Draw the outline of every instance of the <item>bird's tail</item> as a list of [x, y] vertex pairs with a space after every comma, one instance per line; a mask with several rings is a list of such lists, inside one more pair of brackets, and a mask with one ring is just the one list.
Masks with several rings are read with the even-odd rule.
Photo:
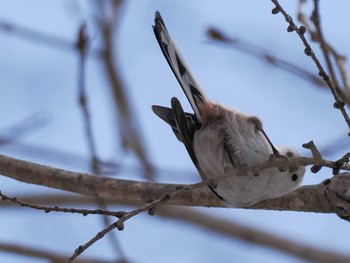
[[153, 27], [154, 32], [161, 49], [168, 63], [182, 88], [187, 98], [191, 105], [198, 120], [201, 122], [201, 115], [199, 110], [200, 106], [206, 102], [207, 100], [204, 92], [198, 84], [174, 42], [171, 38], [167, 30], [163, 20], [158, 10], [155, 14], [155, 24]]

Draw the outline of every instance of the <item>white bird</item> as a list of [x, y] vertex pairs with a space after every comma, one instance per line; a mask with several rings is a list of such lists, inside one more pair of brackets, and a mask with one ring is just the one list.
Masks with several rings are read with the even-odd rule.
[[276, 148], [271, 142], [263, 129], [262, 123], [257, 117], [247, 115], [239, 111], [208, 100], [204, 92], [193, 76], [189, 68], [169, 34], [160, 13], [156, 11], [155, 18], [155, 24], [153, 28], [156, 38], [167, 61], [183, 90], [195, 114], [184, 112], [178, 99], [174, 96], [171, 101], [171, 108], [153, 105], [152, 109], [156, 115], [170, 125], [178, 140], [184, 144], [203, 181], [205, 182], [215, 195], [230, 206], [236, 207], [249, 206], [266, 199], [279, 197], [298, 188], [304, 176], [305, 170], [303, 166], [285, 169], [271, 168], [261, 170], [257, 175], [249, 171], [244, 174], [240, 174], [242, 166], [248, 166], [265, 162], [274, 154], [277, 158], [282, 156], [295, 157], [300, 156], [295, 149], [283, 146]]

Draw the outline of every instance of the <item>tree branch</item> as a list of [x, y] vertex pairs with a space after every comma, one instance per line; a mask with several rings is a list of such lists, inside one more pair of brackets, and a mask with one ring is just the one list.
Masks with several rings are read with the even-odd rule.
[[[44, 45], [48, 47], [55, 48], [65, 51], [71, 51], [75, 52], [76, 48], [75, 44], [61, 37], [51, 35], [38, 31], [23, 26], [17, 25], [0, 19], [0, 32], [4, 32], [20, 38], [27, 41], [32, 41], [32, 42]], [[100, 58], [102, 54], [101, 50], [94, 49], [90, 50], [88, 55], [96, 58]]]
[[[224, 219], [217, 216], [201, 212], [194, 209], [182, 207], [177, 207], [163, 206], [158, 208], [157, 207], [156, 215], [164, 217], [179, 220], [192, 224], [196, 227], [200, 227], [211, 232], [234, 239], [239, 239], [243, 241], [260, 245], [288, 253], [288, 254], [307, 260], [319, 262], [342, 262], [349, 261], [348, 256], [331, 251], [326, 251], [320, 248], [308, 246], [300, 242], [290, 240], [255, 229], [238, 223], [231, 219]], [[47, 206], [49, 204], [54, 203], [56, 204], [73, 206], [78, 205], [89, 205], [93, 204], [95, 199], [87, 197], [81, 197], [73, 195], [56, 195], [32, 196], [21, 196], [20, 199], [27, 202], [39, 204]], [[14, 202], [6, 202], [2, 205], [13, 207]], [[121, 204], [112, 200], [109, 205]]]
[[267, 51], [261, 47], [257, 45], [244, 40], [237, 37], [231, 37], [223, 33], [222, 31], [215, 27], [209, 27], [207, 30], [207, 35], [209, 39], [214, 41], [217, 43], [221, 43], [238, 50], [255, 58], [263, 61], [280, 69], [282, 69], [297, 76], [306, 80], [310, 81], [317, 86], [326, 87], [326, 84], [316, 75], [312, 72], [288, 61], [278, 57]]
[[[346, 111], [344, 106], [345, 104], [339, 95], [336, 88], [333, 84], [330, 78], [319, 61], [307, 40], [304, 35], [306, 31], [306, 27], [304, 26], [299, 27], [294, 23], [292, 18], [283, 8], [279, 3], [278, 0], [270, 0], [276, 6], [272, 10], [272, 14], [277, 14], [280, 12], [284, 17], [286, 21], [289, 25], [287, 29], [288, 32], [292, 32], [295, 31], [305, 46], [304, 53], [312, 59], [316, 66], [319, 71], [318, 74], [325, 82], [329, 88], [333, 96], [335, 101], [334, 106], [335, 108], [339, 109], [345, 120], [350, 129], [350, 119]], [[350, 135], [350, 131], [348, 134]]]
[[[310, 36], [312, 41], [319, 43], [322, 50], [324, 54], [328, 69], [331, 75], [332, 80], [337, 91], [342, 100], [348, 105], [350, 105], [350, 86], [349, 77], [346, 68], [346, 60], [345, 56], [340, 54], [330, 43], [325, 40], [320, 23], [320, 18], [319, 5], [318, 0], [314, 0], [314, 9], [310, 18], [309, 18], [313, 25], [309, 21], [306, 16], [303, 12], [303, 7], [306, 1], [299, 0], [298, 9], [298, 19], [306, 28]], [[330, 60], [331, 55], [334, 59], [334, 63], [340, 74], [342, 82], [342, 86], [340, 86], [335, 73], [335, 69], [333, 69], [333, 64]]]
[[132, 111], [132, 103], [128, 96], [127, 91], [121, 77], [116, 60], [116, 47], [114, 32], [120, 15], [120, 11], [123, 0], [117, 0], [112, 3], [112, 15], [109, 16], [105, 14], [110, 12], [111, 5], [104, 4], [100, 1], [96, 1], [97, 6], [100, 8], [100, 15], [97, 20], [102, 35], [103, 47], [102, 59], [107, 77], [110, 83], [117, 112], [120, 132], [120, 135], [124, 149], [129, 149], [133, 151], [143, 167], [145, 172], [145, 178], [149, 180], [154, 180], [155, 174], [154, 168], [150, 161], [147, 153], [147, 149], [143, 141], [140, 126], [137, 121], [137, 116], [134, 115]]
[[[102, 169], [97, 152], [97, 144], [94, 138], [93, 133], [93, 128], [90, 111], [88, 98], [87, 95], [85, 81], [86, 55], [90, 45], [89, 41], [89, 37], [87, 33], [86, 24], [82, 24], [79, 31], [76, 46], [79, 53], [79, 64], [78, 68], [79, 72], [78, 76], [79, 102], [80, 107], [82, 114], [83, 121], [85, 128], [85, 133], [86, 141], [88, 145], [91, 158], [91, 171], [96, 175], [101, 174]], [[113, 235], [109, 235], [110, 244], [116, 253], [121, 258], [120, 262], [127, 262], [126, 258], [124, 255], [124, 253], [120, 247], [119, 242], [117, 237], [114, 233]], [[102, 210], [107, 210], [106, 201], [98, 198], [95, 200]], [[101, 217], [106, 228], [108, 226], [112, 223], [109, 217], [105, 215], [106, 216]]]
[[[118, 179], [73, 172], [37, 164], [0, 155], [0, 174], [14, 179], [20, 181], [49, 187], [86, 195], [109, 199], [121, 202], [144, 203], [148, 203], [163, 197], [178, 190], [189, 186], [181, 184], [168, 184], [144, 182]], [[276, 199], [265, 200], [253, 206], [245, 208], [256, 209], [298, 211], [324, 213], [335, 213], [343, 219], [348, 219], [350, 216], [350, 193], [346, 190], [350, 188], [350, 173], [344, 173], [333, 177], [318, 185], [304, 186], [286, 195]], [[215, 207], [227, 207], [227, 204], [222, 202], [205, 187], [202, 187], [184, 191], [166, 201], [166, 204], [173, 205], [192, 206]], [[309, 164], [319, 165], [317, 162], [312, 163], [312, 158], [301, 157], [309, 160]]]

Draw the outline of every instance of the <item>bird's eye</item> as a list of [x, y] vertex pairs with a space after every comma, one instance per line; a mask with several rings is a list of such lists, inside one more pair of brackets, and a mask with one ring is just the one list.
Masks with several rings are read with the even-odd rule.
[[291, 158], [292, 156], [293, 158], [293, 153], [291, 152], [287, 152], [287, 156]]
[[298, 176], [295, 172], [294, 175], [293, 173], [291, 178], [293, 181], [297, 181], [298, 180]]

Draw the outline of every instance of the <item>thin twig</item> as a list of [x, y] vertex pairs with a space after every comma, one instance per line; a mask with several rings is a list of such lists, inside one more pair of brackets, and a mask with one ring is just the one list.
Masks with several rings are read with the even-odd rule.
[[89, 147], [89, 152], [91, 156], [91, 169], [97, 176], [100, 172], [99, 161], [98, 161], [96, 145], [95, 141], [93, 137], [93, 133], [91, 117], [88, 105], [88, 101], [86, 93], [85, 80], [85, 60], [88, 49], [89, 39], [86, 30], [86, 26], [84, 23], [80, 28], [77, 42], [76, 47], [79, 52], [80, 56], [78, 69], [79, 71], [78, 83], [79, 91], [79, 103], [81, 110], [85, 127], [86, 140]]
[[152, 202], [150, 202], [138, 208], [128, 212], [124, 212], [117, 221], [113, 223], [109, 226], [101, 231], [97, 234], [85, 244], [78, 247], [75, 251], [73, 255], [68, 259], [67, 263], [71, 262], [88, 248], [96, 242], [102, 238], [109, 232], [116, 228], [120, 231], [124, 229], [124, 222], [141, 213], [145, 211], [148, 211], [154, 208], [160, 204], [165, 202], [180, 194], [185, 191], [189, 191], [203, 186], [206, 184], [203, 181], [198, 183], [175, 189], [174, 191], [170, 193], [165, 195], [158, 199]]
[[319, 9], [318, 5], [318, 0], [314, 0], [314, 12], [313, 10], [310, 20], [314, 23], [314, 28], [308, 21], [305, 15], [302, 10], [303, 5], [307, 1], [300, 0], [298, 7], [298, 19], [307, 29], [311, 37], [311, 40], [315, 42], [320, 43], [323, 51], [326, 56], [333, 55], [334, 59], [342, 80], [342, 87], [339, 86], [336, 74], [334, 74], [333, 65], [331, 61], [330, 65], [328, 60], [326, 65], [330, 66], [329, 71], [330, 71], [333, 81], [338, 93], [342, 100], [346, 101], [346, 104], [350, 106], [350, 85], [348, 73], [345, 66], [346, 58], [342, 55], [338, 53], [332, 45], [326, 41], [321, 30], [320, 21]]
[[207, 29], [207, 34], [210, 39], [217, 41], [239, 50], [245, 53], [268, 63], [279, 68], [296, 75], [297, 76], [306, 80], [311, 81], [314, 85], [325, 87], [326, 85], [318, 76], [301, 67], [286, 60], [277, 57], [268, 52], [259, 46], [237, 38], [233, 38], [226, 35], [218, 29], [213, 27]]
[[306, 28], [302, 26], [299, 28], [293, 21], [292, 17], [286, 13], [286, 12], [279, 3], [278, 0], [271, 0], [276, 7], [272, 10], [273, 14], [278, 14], [276, 13], [281, 12], [289, 26], [287, 30], [290, 32], [295, 31], [298, 35], [303, 43], [305, 47], [304, 51], [306, 55], [311, 57], [317, 67], [319, 71], [318, 75], [319, 74], [327, 84], [333, 95], [335, 102], [335, 107], [339, 109], [343, 116], [349, 128], [350, 128], [350, 119], [344, 107], [344, 103], [339, 96], [336, 89], [333, 84], [328, 75], [323, 68], [304, 35]]
[[74, 252], [72, 256], [68, 258], [67, 263], [73, 262], [77, 257], [81, 255], [84, 251], [96, 242], [101, 239], [108, 233], [112, 230], [117, 227], [117, 222], [112, 223], [112, 224], [96, 234], [95, 236], [83, 245], [79, 246]]
[[331, 62], [330, 55], [329, 45], [326, 42], [324, 38], [320, 23], [319, 8], [319, 2], [318, 0], [314, 0], [314, 9], [311, 16], [311, 20], [314, 24], [316, 29], [317, 39], [320, 44], [321, 49], [323, 53], [325, 61], [326, 61], [327, 67], [331, 77], [331, 80], [336, 91], [340, 96], [342, 95], [337, 78], [336, 77], [335, 71], [333, 67], [333, 63]]
[[[293, 241], [280, 237], [239, 224], [232, 219], [224, 219], [210, 213], [201, 212], [194, 209], [176, 206], [163, 206], [161, 207], [157, 207], [157, 216], [159, 216], [182, 221], [187, 224], [191, 224], [195, 227], [199, 227], [211, 232], [231, 238], [236, 240], [237, 238], [247, 242], [268, 247], [282, 251], [306, 260], [311, 261], [323, 262], [327, 259], [331, 260], [330, 262], [336, 262], [337, 259], [346, 259], [347, 256], [331, 251], [321, 250], [315, 247], [311, 247], [301, 242], [303, 241]], [[64, 205], [90, 205], [94, 203], [94, 199], [82, 196], [64, 195], [46, 195], [42, 196], [22, 196], [21, 199], [31, 202], [39, 203], [46, 205], [52, 202], [58, 202]], [[119, 202], [109, 201], [110, 206], [111, 205], [121, 204]], [[115, 229], [117, 225], [113, 225]]]
[[205, 186], [207, 184], [204, 182], [199, 182], [194, 184], [188, 185], [184, 187], [178, 187], [173, 191], [152, 202], [150, 202], [136, 209], [126, 213], [120, 217], [117, 223], [117, 227], [119, 231], [124, 229], [124, 222], [129, 219], [141, 213], [141, 212], [148, 211], [154, 208], [160, 204], [172, 199], [173, 198], [182, 193], [186, 191], [191, 191], [191, 190]]
[[4, 194], [0, 191], [0, 197], [2, 201], [10, 201], [17, 204], [22, 207], [26, 207], [38, 210], [41, 210], [45, 212], [45, 213], [54, 212], [72, 213], [81, 214], [84, 216], [95, 214], [93, 215], [105, 215], [109, 216], [120, 217], [121, 212], [116, 212], [107, 210], [97, 209], [93, 210], [89, 209], [83, 209], [67, 208], [63, 208], [56, 206], [53, 207], [36, 205], [21, 201], [15, 197], [10, 197]]

